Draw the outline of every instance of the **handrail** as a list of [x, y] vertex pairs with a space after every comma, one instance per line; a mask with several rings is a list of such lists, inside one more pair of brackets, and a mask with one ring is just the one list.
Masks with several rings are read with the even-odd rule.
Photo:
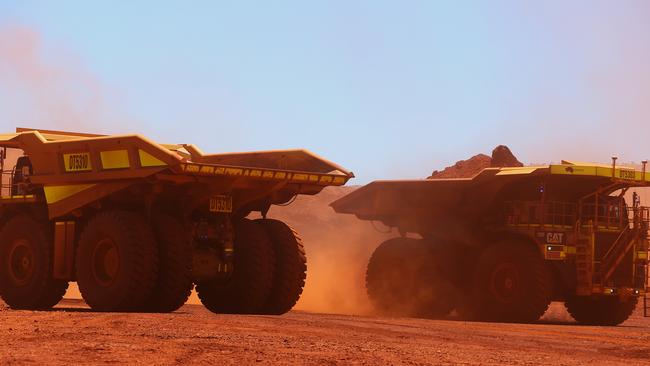
[[577, 218], [577, 207], [575, 203], [558, 201], [537, 202], [533, 201], [511, 201], [506, 203], [506, 216], [508, 224], [523, 225], [538, 225], [561, 226], [573, 226]]
[[632, 230], [628, 227], [627, 227], [622, 231], [621, 231], [615, 240], [604, 255], [601, 256], [600, 261], [602, 263], [607, 261], [608, 257], [613, 251], [617, 246], [617, 245], [623, 236], [628, 234]]
[[[601, 274], [600, 282], [605, 283], [609, 279], [616, 269], [618, 265], [623, 258], [629, 251], [633, 246], [635, 240], [628, 240], [625, 246], [619, 246], [626, 241], [620, 241], [620, 243], [618, 238], [612, 245], [612, 247], [623, 248], [623, 251], [619, 250], [620, 253], [612, 259], [606, 257], [607, 261], [603, 260], [601, 262], [601, 268], [598, 270]], [[627, 229], [623, 232], [634, 232], [630, 229]], [[606, 271], [603, 273], [603, 269]]]
[[606, 202], [580, 204], [572, 202], [554, 201], [509, 201], [505, 203], [504, 220], [509, 224], [520, 226], [530, 225], [555, 226], [574, 226], [579, 222], [586, 222], [593, 221], [595, 228], [603, 228], [611, 230], [621, 231], [630, 226], [636, 227], [644, 223], [650, 222], [650, 214], [646, 207], [626, 206], [623, 200], [611, 200]]
[[[604, 255], [600, 259], [601, 267], [599, 271], [601, 275], [600, 282], [604, 283], [612, 276], [618, 265], [638, 241], [640, 233], [643, 233], [644, 238], [647, 234], [650, 212], [648, 207], [635, 206], [627, 208], [626, 212], [628, 216], [628, 222], [624, 230], [620, 233]], [[629, 221], [630, 212], [633, 220]]]
[[15, 185], [13, 182], [14, 170], [5, 170], [0, 172], [0, 196], [11, 196], [12, 192]]

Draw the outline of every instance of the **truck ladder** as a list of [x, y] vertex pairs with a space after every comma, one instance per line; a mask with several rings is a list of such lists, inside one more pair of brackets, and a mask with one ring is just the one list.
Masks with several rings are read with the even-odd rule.
[[644, 302], [643, 300], [644, 308], [644, 317], [650, 317], [650, 298], [648, 293], [645, 293], [644, 296]]
[[[643, 288], [643, 315], [645, 318], [650, 317], [650, 298], [648, 298], [648, 285], [650, 282], [650, 270], [648, 267], [648, 260], [650, 260], [650, 247], [646, 252], [646, 262], [644, 268], [645, 281]], [[650, 232], [646, 231], [646, 244], [650, 239]]]
[[645, 278], [646, 282], [645, 283], [645, 287], [643, 293], [643, 317], [648, 318], [646, 317], [650, 317], [650, 298], [648, 298], [648, 282], [650, 282], [650, 270], [648, 270], [648, 266], [646, 263], [645, 270]]
[[591, 223], [585, 227], [588, 229], [584, 233], [581, 227], [576, 244], [576, 257], [575, 257], [577, 281], [577, 295], [592, 295], [593, 275], [594, 270], [593, 253], [594, 237], [593, 226]]

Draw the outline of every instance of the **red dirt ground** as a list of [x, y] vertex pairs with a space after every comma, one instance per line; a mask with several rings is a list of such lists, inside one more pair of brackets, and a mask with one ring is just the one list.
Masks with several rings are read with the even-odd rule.
[[289, 207], [272, 209], [270, 215], [294, 225], [304, 237], [308, 258], [308, 276], [304, 294], [294, 311], [282, 316], [241, 316], [212, 314], [199, 305], [188, 305], [171, 314], [92, 313], [80, 300], [65, 300], [53, 311], [38, 312], [9, 310], [0, 301], [0, 365], [69, 364], [147, 364], [155, 365], [188, 364], [393, 364], [546, 365], [650, 365], [650, 318], [642, 318], [638, 313], [620, 327], [577, 326], [559, 304], [554, 304], [539, 324], [508, 324], [434, 320], [384, 318], [367, 315], [333, 315], [324, 313], [371, 314], [363, 286], [365, 266], [371, 253], [380, 242], [397, 234], [380, 233], [386, 228], [373, 226], [348, 215], [335, 215], [327, 204], [355, 188], [332, 187], [313, 197], [300, 197]]
[[[364, 316], [332, 315], [295, 311], [283, 316], [242, 316], [213, 314], [198, 305], [186, 305], [177, 312], [168, 314], [91, 313], [81, 301], [64, 300], [54, 311], [13, 311], [0, 304], [0, 365], [66, 364], [146, 364], [157, 365], [180, 364], [397, 364], [420, 365], [424, 364], [519, 365], [541, 364], [566, 365], [616, 365], [650, 365], [650, 319], [635, 316], [619, 327], [577, 326], [570, 321], [558, 322], [547, 321], [537, 324], [509, 324], [469, 322], [446, 320], [402, 319]], [[562, 313], [561, 305], [555, 304], [551, 312]]]

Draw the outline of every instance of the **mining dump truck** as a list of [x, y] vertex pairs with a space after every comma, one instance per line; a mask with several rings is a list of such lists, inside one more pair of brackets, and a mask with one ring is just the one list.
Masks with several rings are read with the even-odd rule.
[[[13, 309], [49, 309], [60, 301], [71, 281], [76, 281], [83, 298], [92, 309], [104, 311], [172, 312], [184, 304], [194, 286], [202, 303], [211, 311], [221, 313], [282, 314], [291, 309], [301, 294], [306, 274], [306, 258], [301, 240], [291, 226], [265, 216], [271, 206], [287, 204], [299, 194], [315, 195], [328, 185], [344, 185], [354, 174], [305, 150], [216, 154], [206, 155], [193, 145], [162, 145], [138, 135], [109, 136], [19, 128], [13, 133], [0, 135], [0, 147], [3, 176], [0, 203], [0, 296]], [[259, 220], [246, 218], [252, 213], [261, 213]], [[7, 160], [9, 156], [17, 157], [15, 165]]]
[[614, 158], [612, 166], [567, 161], [545, 166], [485, 168], [470, 179], [435, 179], [404, 181], [375, 181], [331, 203], [336, 212], [356, 215], [359, 219], [379, 222], [398, 230], [401, 236], [382, 243], [374, 252], [367, 266], [366, 285], [369, 297], [378, 311], [399, 316], [442, 317], [454, 312], [465, 318], [487, 321], [533, 322], [543, 315], [551, 301], [562, 301], [576, 322], [595, 325], [617, 325], [626, 320], [634, 311], [639, 299], [643, 299], [645, 316], [648, 312], [648, 240], [649, 208], [641, 206], [638, 191], [650, 185], [650, 177], [644, 161], [642, 170], [617, 166]]

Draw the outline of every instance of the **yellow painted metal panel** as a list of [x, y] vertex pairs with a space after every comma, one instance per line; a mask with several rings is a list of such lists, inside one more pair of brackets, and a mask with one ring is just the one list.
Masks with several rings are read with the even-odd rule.
[[538, 167], [517, 167], [515, 168], [501, 168], [497, 174], [495, 175], [524, 175], [532, 173], [538, 169], [540, 168]]
[[74, 185], [52, 186], [45, 186], [44, 190], [47, 203], [50, 204], [60, 201], [73, 195], [95, 186], [95, 184], [82, 184], [80, 185]]
[[210, 166], [202, 166], [200, 172], [206, 174], [213, 174], [214, 172], [214, 167]]
[[130, 166], [129, 158], [127, 150], [114, 150], [110, 151], [100, 151], [100, 157], [103, 169], [118, 169], [129, 168]]
[[8, 141], [14, 138], [19, 135], [17, 133], [14, 133], [10, 134], [0, 134], [0, 142], [3, 142]]
[[230, 175], [243, 175], [243, 169], [237, 168], [226, 168], [225, 170], [225, 174]]
[[143, 167], [148, 167], [165, 166], [166, 164], [162, 161], [145, 151], [140, 149], [139, 151], [140, 165]]
[[[347, 177], [317, 174], [286, 172], [252, 168], [229, 167], [219, 166], [212, 166], [194, 163], [185, 163], [180, 165], [181, 169], [187, 173], [207, 175], [217, 175], [249, 177], [256, 178], [280, 180], [297, 181], [316, 184], [333, 185], [341, 185], [345, 183]], [[533, 171], [539, 167], [531, 168]]]
[[70, 172], [91, 171], [92, 169], [92, 164], [90, 156], [90, 153], [84, 152], [86, 153], [79, 153], [63, 154], [64, 166], [66, 172]]
[[[564, 162], [564, 164], [550, 166], [551, 174], [568, 175], [582, 175], [606, 177], [612, 177], [612, 167], [600, 164], [592, 163]], [[620, 166], [615, 169], [613, 177], [617, 179], [636, 181], [645, 181], [650, 182], [650, 170], [644, 173], [631, 167]]]
[[597, 166], [589, 166], [567, 165], [551, 165], [550, 170], [551, 174], [564, 175], [597, 175]]
[[612, 177], [612, 168], [598, 167], [596, 169], [596, 174], [597, 176], [606, 177]]

